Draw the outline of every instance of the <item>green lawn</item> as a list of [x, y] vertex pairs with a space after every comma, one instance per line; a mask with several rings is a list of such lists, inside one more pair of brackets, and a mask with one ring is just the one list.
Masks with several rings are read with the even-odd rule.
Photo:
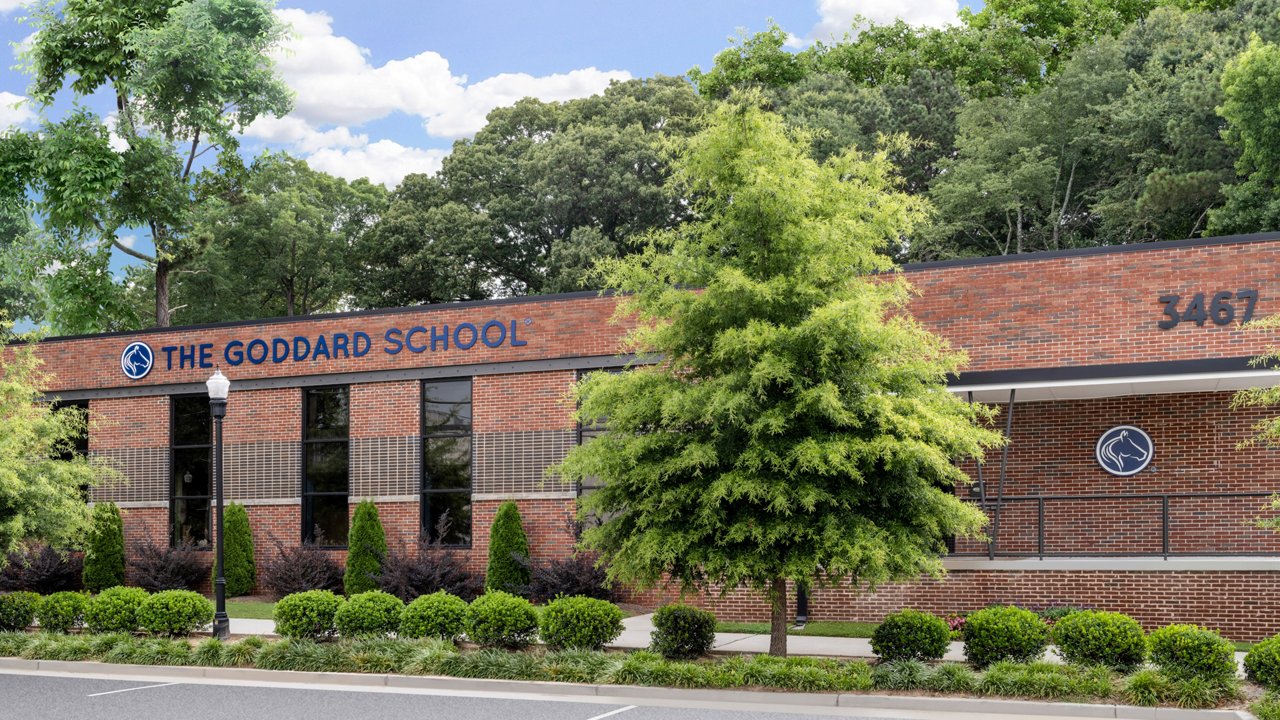
[[226, 603], [228, 615], [232, 618], [253, 619], [271, 619], [275, 603], [266, 601], [254, 600], [228, 599]]
[[[877, 626], [875, 623], [837, 621], [816, 621], [808, 623], [802, 630], [792, 627], [788, 630], [788, 635], [860, 638], [870, 638]], [[718, 622], [716, 628], [716, 632], [763, 634], [769, 634], [769, 624], [765, 622]]]

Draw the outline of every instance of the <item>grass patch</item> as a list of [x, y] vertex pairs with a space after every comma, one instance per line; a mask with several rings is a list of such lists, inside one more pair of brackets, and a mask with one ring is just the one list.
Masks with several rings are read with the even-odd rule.
[[228, 616], [232, 618], [249, 619], [259, 619], [268, 620], [272, 619], [275, 603], [270, 601], [254, 600], [226, 599], [226, 605]]
[[[857, 638], [870, 638], [879, 624], [874, 623], [841, 621], [815, 621], [807, 624], [802, 628], [788, 627], [788, 635], [797, 636], [811, 636]], [[768, 622], [717, 622], [716, 632], [721, 633], [769, 634], [770, 627]]]

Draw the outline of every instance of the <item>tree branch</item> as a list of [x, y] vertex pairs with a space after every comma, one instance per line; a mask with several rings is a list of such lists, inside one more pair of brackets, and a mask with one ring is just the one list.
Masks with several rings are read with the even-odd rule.
[[152, 263], [156, 262], [156, 258], [148, 256], [124, 245], [114, 236], [111, 237], [111, 242], [114, 247], [129, 255], [145, 262]]
[[192, 140], [191, 148], [189, 152], [189, 156], [187, 161], [181, 178], [184, 182], [188, 179], [193, 163], [197, 156], [197, 152], [200, 135], [200, 131], [197, 127], [195, 135]]

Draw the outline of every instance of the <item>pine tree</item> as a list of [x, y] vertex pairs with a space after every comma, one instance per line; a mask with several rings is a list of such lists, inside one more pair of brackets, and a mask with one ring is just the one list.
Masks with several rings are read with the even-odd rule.
[[125, 553], [122, 518], [117, 506], [109, 501], [95, 504], [91, 515], [90, 528], [85, 547], [82, 576], [85, 589], [94, 593], [113, 587], [125, 585]]
[[[224, 524], [225, 528], [224, 549], [224, 575], [226, 582], [226, 596], [231, 597], [246, 595], [252, 592], [256, 582], [256, 568], [254, 554], [254, 542], [247, 512], [243, 505], [232, 502], [225, 509]], [[216, 580], [216, 563], [212, 569], [213, 575]]]
[[530, 582], [529, 553], [528, 540], [522, 525], [521, 517], [516, 503], [508, 500], [500, 506], [491, 525], [488, 563], [485, 585], [487, 590], [500, 590], [516, 594], [524, 594]]
[[348, 551], [344, 584], [345, 594], [350, 596], [378, 588], [378, 578], [382, 572], [382, 565], [387, 553], [385, 533], [379, 518], [377, 506], [371, 501], [366, 500], [358, 504], [353, 517], [348, 543]]

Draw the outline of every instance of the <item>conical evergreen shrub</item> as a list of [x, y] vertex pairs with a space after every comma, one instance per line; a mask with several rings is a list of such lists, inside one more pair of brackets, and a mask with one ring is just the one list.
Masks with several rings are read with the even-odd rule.
[[125, 585], [125, 552], [122, 517], [117, 506], [109, 501], [95, 504], [91, 517], [91, 525], [87, 539], [83, 563], [82, 577], [85, 590], [96, 593], [111, 587]]
[[[226, 596], [232, 597], [250, 594], [256, 583], [256, 568], [254, 556], [254, 544], [248, 516], [245, 507], [237, 503], [231, 503], [225, 508], [224, 523], [225, 530], [224, 547], [224, 576], [226, 580]], [[216, 581], [216, 562], [211, 568], [211, 577]]]
[[529, 554], [528, 542], [517, 505], [510, 500], [499, 506], [491, 528], [488, 565], [486, 576], [486, 589], [503, 591], [515, 594], [526, 594], [530, 581]]
[[344, 583], [344, 589], [347, 596], [378, 589], [377, 581], [382, 572], [382, 565], [387, 553], [385, 533], [375, 503], [366, 500], [358, 504], [354, 514], [348, 540], [348, 551]]

